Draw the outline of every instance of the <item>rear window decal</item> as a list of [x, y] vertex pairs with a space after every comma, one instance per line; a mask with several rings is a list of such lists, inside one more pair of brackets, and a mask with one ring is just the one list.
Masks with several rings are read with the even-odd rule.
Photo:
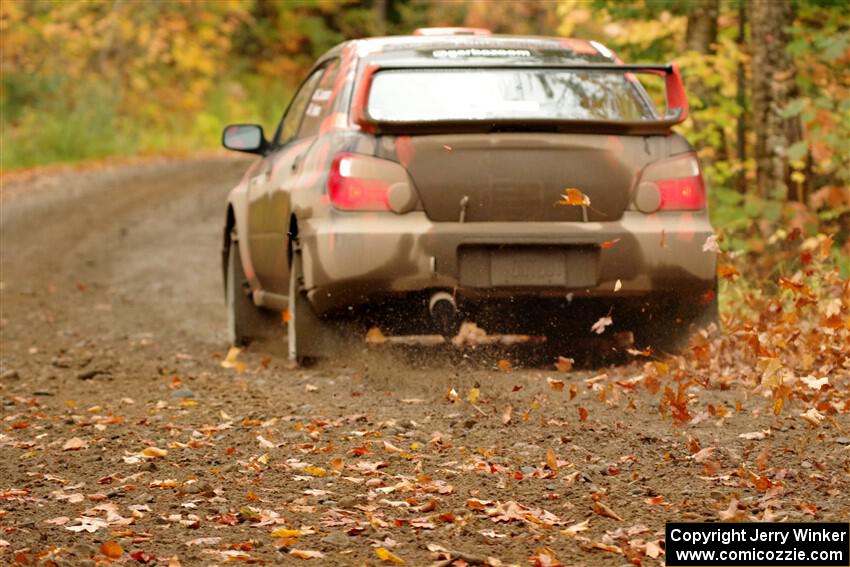
[[432, 52], [433, 57], [440, 59], [450, 59], [472, 57], [532, 57], [531, 50], [523, 49], [480, 48], [469, 48], [467, 49], [439, 49]]

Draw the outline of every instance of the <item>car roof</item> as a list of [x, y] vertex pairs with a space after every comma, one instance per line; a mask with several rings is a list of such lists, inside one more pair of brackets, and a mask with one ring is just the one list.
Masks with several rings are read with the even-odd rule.
[[347, 47], [352, 47], [361, 60], [396, 64], [404, 66], [419, 66], [436, 59], [460, 61], [464, 60], [499, 59], [516, 61], [519, 57], [526, 60], [549, 60], [556, 59], [561, 61], [610, 63], [616, 61], [616, 56], [602, 44], [591, 40], [536, 36], [504, 35], [412, 35], [379, 37], [349, 40], [335, 47], [323, 56], [322, 60], [334, 56]]

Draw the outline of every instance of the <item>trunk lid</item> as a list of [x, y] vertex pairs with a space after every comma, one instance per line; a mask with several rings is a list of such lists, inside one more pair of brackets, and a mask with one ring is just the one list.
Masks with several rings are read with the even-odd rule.
[[[459, 222], [464, 209], [464, 222], [530, 221], [535, 222], [608, 222], [620, 219], [629, 202], [634, 179], [650, 157], [648, 141], [644, 137], [582, 134], [496, 132], [475, 134], [442, 134], [396, 138], [396, 157], [407, 168], [429, 218], [434, 221]], [[557, 205], [566, 188], [575, 188], [590, 197], [590, 207]]]

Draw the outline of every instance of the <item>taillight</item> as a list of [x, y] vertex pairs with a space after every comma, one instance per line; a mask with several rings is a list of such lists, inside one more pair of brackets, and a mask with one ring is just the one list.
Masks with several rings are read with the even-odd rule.
[[704, 208], [706, 200], [704, 180], [702, 176], [698, 160], [695, 154], [689, 153], [652, 163], [643, 170], [637, 188], [634, 201], [637, 208], [643, 212], [650, 213], [660, 210], [698, 210]]
[[406, 170], [399, 163], [361, 154], [343, 153], [335, 156], [332, 162], [327, 182], [328, 194], [331, 202], [336, 209], [351, 211], [392, 211], [398, 213], [408, 212], [415, 206], [416, 199], [409, 182]]

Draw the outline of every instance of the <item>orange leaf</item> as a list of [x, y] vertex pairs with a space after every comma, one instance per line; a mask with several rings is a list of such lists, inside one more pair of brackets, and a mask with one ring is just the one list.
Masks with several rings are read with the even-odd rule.
[[588, 419], [589, 413], [587, 409], [583, 407], [579, 407], [578, 409], [580, 420], [580, 421], [584, 422]]
[[825, 258], [829, 257], [833, 244], [833, 239], [832, 235], [830, 235], [820, 242], [820, 254], [821, 258]]
[[341, 471], [343, 469], [344, 463], [342, 459], [340, 458], [333, 458], [330, 463], [330, 467], [332, 471], [337, 472]]
[[146, 447], [142, 452], [143, 455], [147, 457], [154, 458], [163, 457], [167, 455], [167, 450], [160, 449], [156, 447]]
[[401, 565], [405, 564], [405, 561], [388, 550], [383, 547], [377, 547], [375, 552], [379, 559], [385, 562], [394, 564]]
[[386, 341], [386, 337], [378, 327], [373, 327], [367, 332], [366, 339], [367, 344], [382, 344]]
[[574, 363], [574, 359], [561, 356], [559, 356], [557, 361], [555, 365], [558, 372], [569, 372], [572, 368]]
[[557, 204], [559, 205], [574, 206], [590, 206], [591, 202], [589, 197], [577, 188], [566, 188], [563, 194]]
[[623, 550], [617, 546], [598, 542], [594, 542], [592, 545], [593, 548], [599, 549], [613, 553], [618, 554], [623, 554]]
[[557, 459], [554, 449], [553, 450], [551, 447], [546, 450], [546, 464], [551, 471], [557, 472], [559, 468], [558, 466]]
[[749, 473], [750, 479], [753, 484], [757, 489], [761, 491], [765, 491], [771, 488], [775, 484], [766, 476], [758, 476], [752, 473]]
[[594, 513], [606, 517], [619, 521], [623, 521], [623, 518], [606, 505], [598, 501], [595, 501], [592, 508]]
[[573, 384], [570, 387], [570, 400], [574, 399], [577, 395], [578, 391], [577, 385]]
[[108, 541], [101, 544], [99, 549], [102, 554], [107, 557], [111, 559], [117, 559], [121, 558], [124, 552], [122, 547], [117, 543], [112, 541]]
[[552, 390], [559, 391], [563, 390], [565, 384], [563, 380], [558, 380], [547, 377], [547, 382], [549, 386]]
[[509, 360], [504, 359], [500, 359], [498, 362], [498, 368], [503, 371], [510, 371], [512, 366]]
[[719, 266], [717, 271], [719, 277], [726, 279], [732, 279], [740, 275], [739, 271], [733, 266], [723, 265], [725, 266]]
[[775, 401], [774, 403], [773, 412], [775, 416], [779, 416], [782, 410], [784, 404], [784, 400], [782, 397], [778, 397]]
[[291, 311], [287, 308], [281, 312], [281, 320], [283, 323], [287, 323], [291, 321], [292, 320], [292, 316]]
[[611, 248], [618, 243], [621, 239], [620, 238], [616, 238], [611, 240], [605, 241], [603, 242], [599, 245], [601, 249], [609, 249]]

